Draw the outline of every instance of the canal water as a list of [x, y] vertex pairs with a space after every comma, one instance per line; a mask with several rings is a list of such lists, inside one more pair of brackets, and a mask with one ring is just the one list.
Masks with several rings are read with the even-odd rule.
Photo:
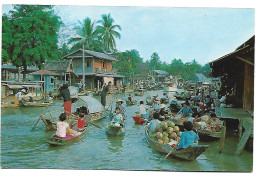
[[[248, 172], [252, 171], [253, 163], [253, 153], [244, 150], [239, 157], [234, 154], [238, 141], [236, 134], [232, 131], [228, 131], [225, 143], [225, 148], [223, 153], [218, 153], [218, 141], [202, 142], [198, 143], [210, 145], [208, 149], [194, 161], [189, 162], [176, 159], [170, 157], [163, 161], [165, 154], [161, 154], [150, 146], [145, 138], [143, 125], [135, 125], [132, 117], [138, 109], [138, 105], [126, 107], [128, 117], [126, 120], [126, 131], [124, 137], [120, 137], [108, 138], [105, 133], [105, 127], [110, 119], [103, 119], [94, 123], [103, 128], [100, 129], [91, 125], [87, 133], [83, 139], [62, 147], [51, 147], [46, 142], [54, 132], [45, 132], [45, 126], [41, 121], [35, 131], [30, 131], [45, 108], [2, 109], [1, 114], [1, 168], [33, 168], [64, 169], [119, 170], [151, 170], [174, 171], [225, 171]], [[140, 97], [134, 96], [138, 101], [145, 100], [145, 97], [157, 93], [162, 96], [162, 91], [147, 91], [144, 96]], [[113, 96], [107, 96], [108, 103], [113, 100], [120, 99], [127, 100], [128, 94]], [[62, 107], [62, 100], [56, 100], [54, 105], [48, 108], [51, 111], [55, 110]]]

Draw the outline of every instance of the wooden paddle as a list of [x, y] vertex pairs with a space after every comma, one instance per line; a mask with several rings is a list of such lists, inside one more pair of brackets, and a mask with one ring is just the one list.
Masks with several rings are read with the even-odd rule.
[[41, 115], [35, 124], [31, 131], [32, 131], [36, 128], [38, 124], [41, 119]]
[[175, 148], [176, 147], [172, 148], [172, 150], [165, 156], [163, 160], [165, 160], [172, 152]]
[[100, 129], [102, 129], [100, 126], [96, 125], [91, 122], [90, 124]]

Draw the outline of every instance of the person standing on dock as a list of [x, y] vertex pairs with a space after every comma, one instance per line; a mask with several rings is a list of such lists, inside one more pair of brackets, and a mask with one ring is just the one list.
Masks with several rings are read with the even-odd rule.
[[102, 91], [101, 92], [101, 103], [104, 107], [105, 109], [106, 103], [106, 97], [107, 93], [110, 93], [110, 87], [112, 84], [112, 82], [110, 81], [107, 83], [109, 84], [104, 86]]
[[60, 94], [56, 97], [63, 97], [64, 103], [64, 112], [67, 116], [67, 118], [68, 120], [71, 113], [71, 103], [72, 105], [71, 99], [70, 92], [68, 88], [68, 85], [66, 84], [61, 84], [60, 87]]

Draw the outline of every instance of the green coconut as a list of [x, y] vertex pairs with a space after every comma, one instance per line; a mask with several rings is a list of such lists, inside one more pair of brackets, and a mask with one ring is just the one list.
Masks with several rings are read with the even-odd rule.
[[152, 132], [155, 133], [157, 133], [159, 131], [156, 127], [154, 128], [153, 128]]
[[172, 139], [176, 139], [177, 138], [177, 134], [174, 132], [168, 136], [170, 137], [168, 138]]
[[169, 120], [168, 127], [170, 127], [174, 128], [175, 124], [174, 122], [170, 121]]
[[162, 144], [165, 142], [161, 139], [158, 139], [158, 142]]
[[167, 132], [163, 132], [163, 136], [167, 136], [168, 138], [168, 133]]
[[164, 143], [169, 143], [169, 139], [170, 138], [166, 137], [163, 139]]
[[179, 128], [178, 126], [175, 126], [174, 129], [176, 133], [178, 133], [180, 129]]
[[168, 126], [167, 122], [163, 122], [162, 127], [163, 130], [167, 130]]
[[164, 129], [160, 128], [159, 127], [158, 132], [162, 132], [161, 133], [164, 131], [162, 130]]
[[169, 134], [173, 133], [174, 129], [172, 127], [168, 127], [167, 130], [168, 135]]
[[176, 140], [177, 141], [179, 142], [180, 141], [180, 137], [177, 137]]
[[162, 139], [163, 138], [163, 134], [161, 132], [157, 132], [156, 135], [156, 136], [158, 139]]
[[182, 133], [180, 130], [177, 134], [177, 136], [179, 136], [180, 137]]

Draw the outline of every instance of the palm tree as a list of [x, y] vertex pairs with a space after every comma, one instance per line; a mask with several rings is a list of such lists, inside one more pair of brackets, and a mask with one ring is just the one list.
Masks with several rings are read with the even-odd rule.
[[115, 51], [113, 50], [117, 47], [116, 46], [115, 38], [119, 38], [120, 40], [121, 36], [120, 34], [117, 30], [116, 32], [116, 29], [121, 30], [121, 27], [118, 25], [114, 25], [114, 20], [111, 16], [110, 13], [108, 14], [103, 14], [102, 16], [102, 20], [97, 21], [100, 25], [97, 26], [97, 31], [99, 35], [99, 36], [103, 42], [104, 46], [107, 51]]
[[87, 18], [83, 20], [83, 23], [79, 21], [80, 26], [75, 28], [77, 29], [76, 30], [77, 36], [70, 39], [68, 43], [71, 44], [71, 43], [75, 43], [75, 44], [72, 48], [72, 50], [76, 48], [76, 49], [80, 47], [82, 45], [84, 45], [84, 49], [95, 50], [96, 46], [100, 45], [100, 41], [98, 39], [97, 32], [95, 26], [95, 21], [93, 22], [91, 22], [91, 20], [88, 16]]

